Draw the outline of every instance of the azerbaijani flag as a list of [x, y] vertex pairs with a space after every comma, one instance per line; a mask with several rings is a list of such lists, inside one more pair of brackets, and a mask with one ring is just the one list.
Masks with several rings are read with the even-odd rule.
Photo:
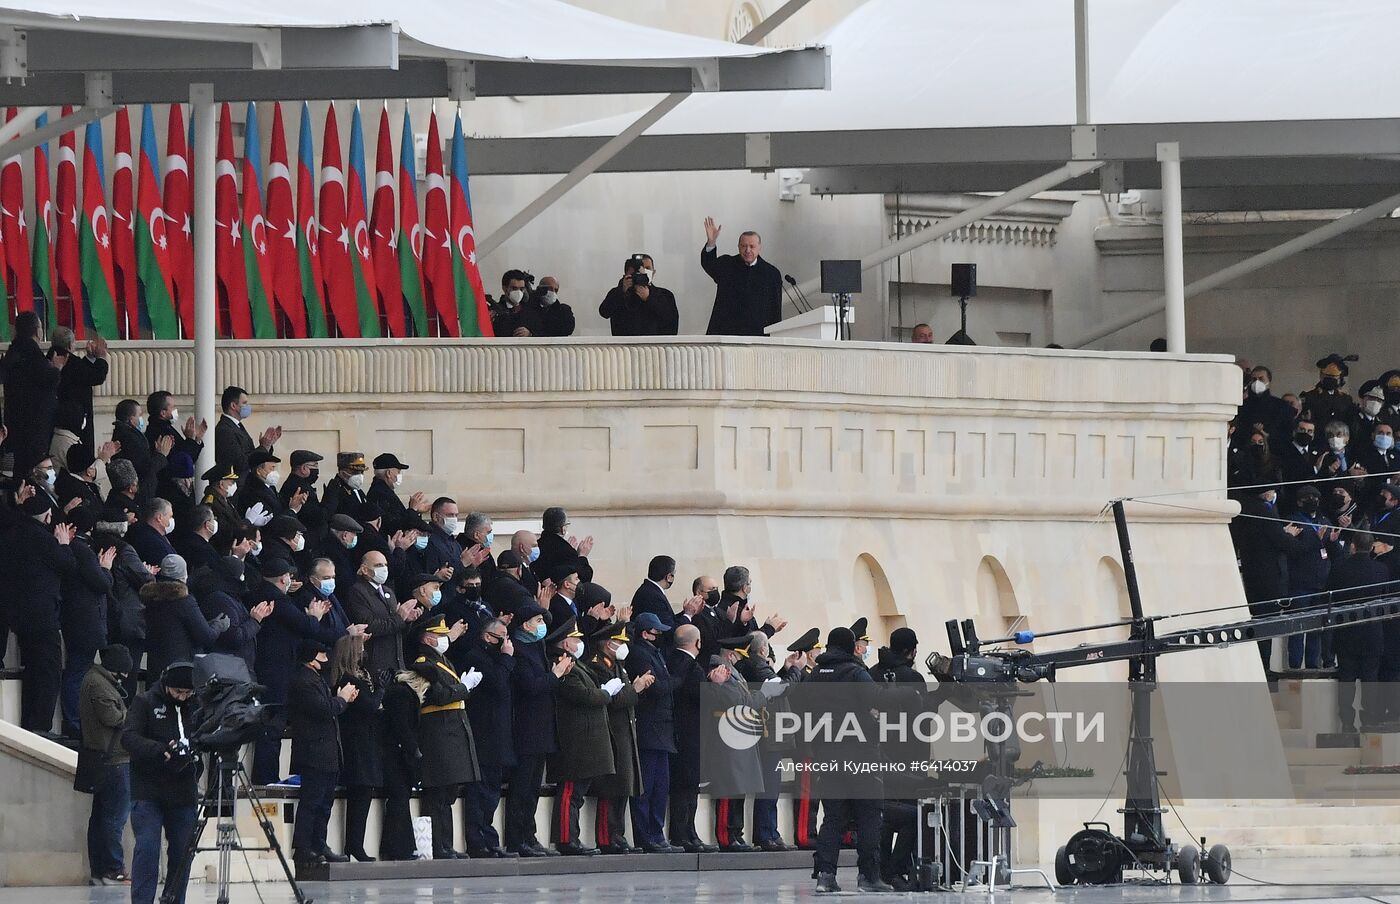
[[450, 216], [453, 239], [451, 251], [451, 262], [455, 286], [456, 307], [461, 335], [492, 337], [494, 333], [476, 258], [474, 233], [468, 185], [468, 170], [464, 134], [459, 110], [456, 116], [453, 139], [450, 196]]
[[[47, 142], [35, 147], [34, 157], [35, 210], [37, 214], [33, 249], [32, 270], [47, 309], [45, 317], [50, 334], [58, 326], [56, 301], [53, 239], [55, 223], [55, 211], [50, 190], [49, 158]], [[47, 125], [49, 116], [44, 112], [36, 121], [36, 130]]]
[[305, 304], [309, 335], [313, 338], [324, 338], [328, 336], [319, 246], [321, 228], [316, 216], [316, 193], [314, 177], [313, 145], [309, 105], [304, 101], [301, 115], [299, 140], [297, 186], [297, 257], [301, 288]]
[[306, 310], [302, 295], [298, 256], [297, 225], [286, 147], [284, 126], [280, 102], [274, 106], [266, 207], [268, 253], [272, 274], [268, 290], [275, 302], [274, 315], [285, 319], [293, 338], [306, 338]]
[[263, 213], [261, 182], [260, 143], [256, 104], [248, 102], [245, 125], [245, 150], [243, 162], [242, 207], [241, 223], [246, 290], [251, 311], [254, 338], [263, 339], [277, 338], [278, 333], [269, 299], [272, 277], [267, 242], [267, 225]]
[[142, 114], [137, 182], [137, 209], [135, 239], [136, 268], [139, 276], [145, 311], [153, 339], [178, 339], [180, 334], [170, 260], [168, 219], [161, 202], [161, 183], [151, 104], [144, 104]]
[[392, 144], [386, 103], [382, 110], [378, 133], [376, 161], [376, 183], [370, 227], [375, 284], [379, 297], [379, 304], [387, 319], [390, 335], [400, 337], [408, 335], [404, 310], [404, 296], [400, 283], [400, 271], [397, 256], [397, 237], [393, 169]]
[[378, 338], [382, 332], [376, 302], [376, 290], [372, 257], [372, 245], [368, 222], [365, 157], [360, 109], [357, 101], [352, 117], [349, 153], [349, 178], [347, 182], [347, 224], [352, 242], [351, 253], [351, 268], [361, 336]]
[[397, 253], [401, 288], [404, 299], [412, 315], [415, 335], [422, 337], [430, 335], [425, 303], [421, 268], [424, 243], [424, 234], [420, 223], [416, 192], [415, 161], [415, 149], [409, 111], [406, 103], [404, 115], [399, 167], [399, 230], [397, 234]]
[[86, 292], [86, 310], [94, 328], [101, 337], [113, 339], [120, 337], [117, 319], [115, 279], [113, 269], [111, 223], [104, 195], [103, 146], [100, 120], [88, 123], [85, 132], [81, 220], [79, 224], [79, 242], [82, 282]]

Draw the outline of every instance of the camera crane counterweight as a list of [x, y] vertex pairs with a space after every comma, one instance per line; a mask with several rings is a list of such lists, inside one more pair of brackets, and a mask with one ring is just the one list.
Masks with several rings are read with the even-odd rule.
[[1183, 883], [1196, 883], [1202, 870], [1210, 881], [1224, 884], [1230, 876], [1230, 853], [1224, 844], [1213, 845], [1203, 860], [1195, 845], [1175, 846], [1165, 832], [1151, 726], [1151, 695], [1157, 684], [1156, 659], [1164, 654], [1258, 642], [1314, 631], [1400, 617], [1400, 585], [1394, 584], [1314, 596], [1305, 608], [1228, 623], [1158, 634], [1157, 623], [1172, 616], [1146, 616], [1143, 610], [1122, 499], [1111, 504], [1117, 532], [1131, 612], [1129, 620], [1047, 632], [1038, 636], [1058, 636], [1114, 627], [1128, 627], [1128, 639], [1085, 644], [1056, 651], [1000, 650], [981, 652], [985, 643], [1031, 643], [1038, 635], [1028, 630], [987, 641], [979, 640], [973, 620], [947, 622], [951, 658], [934, 653], [925, 662], [941, 682], [968, 683], [1053, 681], [1060, 669], [1127, 661], [1131, 694], [1130, 738], [1127, 754], [1123, 837], [1114, 836], [1106, 822], [1086, 823], [1056, 855], [1056, 879], [1062, 884], [1096, 885], [1120, 882], [1126, 869], [1165, 871], [1175, 869]]

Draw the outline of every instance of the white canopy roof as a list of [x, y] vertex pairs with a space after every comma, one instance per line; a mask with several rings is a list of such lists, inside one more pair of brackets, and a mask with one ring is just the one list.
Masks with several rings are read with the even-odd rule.
[[[613, 169], [819, 167], [813, 186], [832, 191], [1001, 190], [1074, 157], [1069, 128], [1076, 117], [1074, 3], [1068, 0], [868, 0], [821, 39], [831, 52], [832, 90], [692, 97], [662, 119], [609, 166]], [[1184, 159], [1250, 159], [1247, 171], [1187, 167], [1188, 188], [1250, 187], [1257, 178], [1365, 186], [1360, 195], [1400, 174], [1393, 162], [1358, 159], [1400, 151], [1400, 90], [1400, 54], [1394, 53], [1393, 36], [1400, 33], [1400, 2], [1380, 0], [1088, 0], [1089, 121], [1097, 124], [1095, 158], [1126, 161], [1130, 187], [1154, 187], [1156, 142], [1178, 140]], [[554, 172], [587, 153], [597, 141], [574, 136], [615, 135], [635, 117], [620, 116], [547, 133], [548, 139], [484, 142], [473, 149], [476, 172]], [[1278, 161], [1294, 157], [1326, 157], [1309, 175]], [[1321, 191], [1323, 206], [1347, 206]]]
[[[0, 0], [0, 22], [25, 32], [21, 60], [0, 59], [0, 75], [28, 77], [28, 85], [0, 85], [3, 103], [41, 105], [83, 102], [82, 79], [68, 74], [111, 71], [115, 103], [185, 99], [191, 81], [213, 81], [220, 99], [270, 99], [310, 97], [452, 96], [618, 93], [661, 91], [824, 88], [828, 83], [825, 52], [819, 48], [772, 50], [675, 33], [619, 20], [555, 0], [175, 0]], [[336, 73], [323, 79], [300, 73], [290, 80], [270, 74], [300, 68]]]

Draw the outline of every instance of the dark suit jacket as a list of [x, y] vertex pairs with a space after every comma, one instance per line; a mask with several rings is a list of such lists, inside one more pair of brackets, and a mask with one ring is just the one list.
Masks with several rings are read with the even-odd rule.
[[107, 379], [109, 366], [106, 358], [80, 356], [75, 354], [70, 356], [59, 377], [57, 389], [57, 405], [54, 426], [74, 433], [89, 448], [95, 450], [93, 418], [93, 388], [104, 383]]
[[699, 786], [701, 737], [700, 693], [706, 680], [704, 671], [698, 661], [683, 650], [671, 649], [666, 658], [668, 670], [672, 679], [672, 699], [676, 754], [672, 759], [671, 772], [671, 785], [673, 789], [690, 790]]
[[708, 335], [737, 335], [764, 336], [764, 328], [781, 320], [782, 291], [782, 276], [776, 267], [759, 257], [753, 265], [746, 265], [738, 255], [719, 256], [715, 249], [701, 250], [701, 266], [717, 285], [715, 301], [707, 331]]
[[256, 443], [241, 422], [237, 422], [225, 415], [221, 415], [215, 427], [215, 462], [221, 466], [232, 466], [241, 476], [248, 471], [248, 458], [256, 447]]
[[378, 590], [364, 577], [355, 580], [344, 597], [345, 612], [352, 624], [366, 624], [366, 631], [373, 636], [366, 643], [365, 669], [376, 676], [387, 670], [399, 671], [405, 668], [403, 652], [402, 636], [410, 626], [398, 615], [396, 602], [387, 586]]
[[339, 772], [340, 742], [337, 718], [347, 707], [345, 701], [332, 693], [321, 673], [299, 663], [295, 670], [288, 693], [287, 714], [292, 741], [291, 768], [296, 772], [311, 770]]
[[141, 501], [148, 500], [155, 496], [159, 473], [167, 467], [166, 457], [152, 450], [143, 434], [128, 423], [118, 422], [114, 426], [112, 438], [122, 446], [113, 458], [125, 459], [131, 462], [138, 476], [137, 499]]
[[665, 594], [658, 585], [649, 580], [644, 580], [634, 593], [631, 603], [634, 619], [644, 612], [650, 612], [656, 615], [669, 628], [674, 628], [676, 624], [675, 615]]

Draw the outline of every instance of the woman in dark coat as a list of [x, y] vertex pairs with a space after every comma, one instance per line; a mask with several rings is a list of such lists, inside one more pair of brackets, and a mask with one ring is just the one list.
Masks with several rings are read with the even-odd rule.
[[629, 680], [622, 662], [628, 651], [628, 630], [625, 624], [606, 625], [592, 636], [595, 653], [583, 665], [600, 687], [614, 678], [623, 681], [621, 689], [611, 698], [608, 708], [608, 724], [614, 767], [611, 774], [599, 777], [590, 784], [589, 795], [596, 799], [596, 834], [599, 848], [605, 853], [629, 853], [636, 850], [625, 837], [628, 798], [641, 789], [640, 760], [637, 745], [635, 714], [639, 691], [650, 686], [655, 676], [645, 675]]
[[332, 652], [330, 668], [330, 686], [335, 689], [345, 684], [353, 684], [360, 693], [339, 717], [342, 752], [340, 782], [346, 789], [345, 853], [360, 862], [375, 862], [364, 850], [365, 829], [372, 799], [376, 790], [384, 784], [382, 705], [384, 694], [364, 667], [364, 636], [347, 634], [337, 641]]
[[134, 665], [132, 672], [121, 682], [129, 697], [133, 698], [136, 690], [138, 675], [147, 646], [144, 608], [139, 593], [142, 587], [154, 581], [153, 574], [132, 547], [119, 538], [117, 534], [104, 530], [93, 533], [93, 549], [100, 555], [109, 549], [116, 549], [115, 559], [110, 570], [113, 580], [106, 621], [109, 642], [125, 645], [131, 654]]
[[139, 595], [144, 606], [147, 631], [147, 674], [159, 676], [170, 662], [192, 661], [195, 655], [210, 651], [219, 635], [228, 628], [230, 621], [225, 615], [209, 620], [202, 613], [184, 583], [178, 580], [157, 580], [141, 588]]

